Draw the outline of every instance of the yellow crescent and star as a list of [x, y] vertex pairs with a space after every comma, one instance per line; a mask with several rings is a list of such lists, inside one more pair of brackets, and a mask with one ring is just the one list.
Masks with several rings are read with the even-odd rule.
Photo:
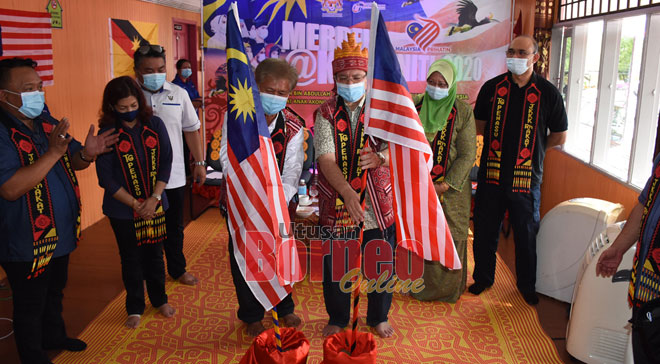
[[[247, 77], [242, 84], [240, 79], [236, 86], [230, 83], [231, 90], [229, 94], [230, 98], [229, 104], [231, 105], [231, 113], [237, 112], [236, 118], [242, 117], [245, 124], [248, 120], [248, 116], [252, 122], [254, 120], [253, 116], [255, 113], [255, 108], [252, 91], [252, 87], [248, 87]], [[243, 52], [233, 48], [226, 48], [227, 56], [227, 60], [234, 59], [244, 63], [244, 64], [248, 65], [247, 58]]]
[[[250, 121], [254, 121], [255, 108], [252, 91], [252, 87], [248, 87], [248, 82], [246, 78], [242, 84], [240, 79], [236, 86], [230, 84], [231, 90], [229, 93], [231, 109], [230, 112], [236, 112], [238, 117], [242, 116], [244, 123], [248, 121], [248, 116]], [[305, 0], [268, 0], [263, 6], [255, 18], [259, 17], [262, 13], [272, 5], [274, 4], [268, 24], [272, 21], [281, 8], [285, 6], [285, 20], [288, 20], [291, 11], [294, 5], [297, 5], [305, 17], [307, 17], [306, 6]], [[226, 50], [228, 62], [232, 58], [244, 63], [249, 66], [247, 58], [245, 54], [236, 49], [229, 48]], [[208, 5], [209, 9], [205, 9], [205, 14], [212, 12], [211, 6], [216, 9], [224, 4], [227, 0], [219, 0], [211, 5]]]

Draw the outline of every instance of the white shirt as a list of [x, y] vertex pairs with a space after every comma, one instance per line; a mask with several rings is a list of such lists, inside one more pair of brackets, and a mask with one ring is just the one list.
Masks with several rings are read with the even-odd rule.
[[[283, 166], [283, 171], [281, 174], [281, 179], [285, 195], [286, 201], [290, 201], [297, 194], [299, 181], [301, 176], [304, 159], [304, 151], [303, 146], [304, 138], [303, 127], [291, 138], [287, 145], [285, 160]], [[229, 163], [227, 153], [226, 125], [227, 113], [225, 113], [222, 131], [220, 154], [220, 158], [222, 166], [222, 171], [226, 173]], [[272, 133], [275, 128], [277, 118], [268, 127], [269, 133]], [[277, 117], [284, 117], [281, 110]]]
[[172, 189], [184, 186], [186, 183], [185, 166], [186, 161], [184, 156], [183, 147], [183, 137], [182, 132], [193, 132], [199, 130], [201, 125], [199, 119], [190, 99], [187, 92], [182, 88], [165, 80], [165, 82], [162, 89], [156, 93], [143, 89], [146, 101], [153, 109], [155, 115], [162, 119], [166, 127], [170, 140], [173, 154], [172, 165], [169, 181], [165, 189]]

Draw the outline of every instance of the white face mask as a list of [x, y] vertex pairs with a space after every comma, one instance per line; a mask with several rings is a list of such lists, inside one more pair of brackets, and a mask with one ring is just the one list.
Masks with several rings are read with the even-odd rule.
[[426, 90], [426, 91], [430, 98], [434, 100], [439, 100], [443, 99], [448, 96], [449, 92], [449, 88], [443, 88], [432, 86], [428, 84], [427, 83]]
[[526, 63], [528, 63], [528, 58], [507, 58], [506, 61], [507, 67], [509, 71], [516, 75], [521, 75], [525, 73], [529, 68], [530, 66]]

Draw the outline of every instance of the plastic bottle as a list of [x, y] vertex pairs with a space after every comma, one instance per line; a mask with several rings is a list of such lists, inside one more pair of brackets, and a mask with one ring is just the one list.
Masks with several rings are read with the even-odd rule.
[[304, 179], [301, 179], [298, 186], [298, 194], [301, 195], [307, 195], [307, 186]]

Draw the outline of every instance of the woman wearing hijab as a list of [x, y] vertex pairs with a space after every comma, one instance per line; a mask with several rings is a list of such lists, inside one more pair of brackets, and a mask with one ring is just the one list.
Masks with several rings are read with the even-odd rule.
[[428, 140], [433, 151], [433, 166], [431, 174], [438, 197], [441, 201], [444, 213], [463, 267], [461, 270], [449, 270], [436, 262], [426, 261], [424, 269], [424, 291], [411, 294], [414, 298], [425, 301], [435, 300], [455, 303], [465, 289], [467, 272], [467, 245], [471, 200], [471, 184], [468, 177], [476, 157], [476, 129], [472, 108], [466, 103], [456, 98], [456, 69], [449, 60], [440, 59], [433, 63], [427, 73], [427, 85], [425, 93], [413, 96]]

